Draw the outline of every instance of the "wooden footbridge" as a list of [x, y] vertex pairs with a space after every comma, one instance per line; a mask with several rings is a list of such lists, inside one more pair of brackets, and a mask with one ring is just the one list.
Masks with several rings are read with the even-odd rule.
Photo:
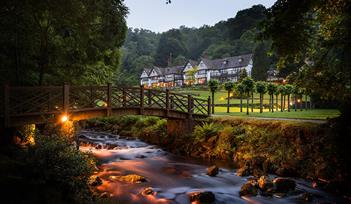
[[27, 87], [16, 87], [4, 86], [0, 104], [3, 109], [1, 116], [3, 123], [3, 127], [14, 127], [29, 124], [36, 124], [45, 123], [49, 121], [58, 121], [61, 116], [66, 115], [71, 120], [81, 120], [98, 117], [109, 116], [136, 115], [143, 115], [163, 117], [172, 120], [191, 120], [205, 118], [210, 114], [210, 97], [206, 100], [188, 95], [174, 93], [168, 90], [162, 90], [146, 89], [143, 87], [117, 87], [110, 84], [104, 86], [69, 86], [71, 85], [55, 86]]

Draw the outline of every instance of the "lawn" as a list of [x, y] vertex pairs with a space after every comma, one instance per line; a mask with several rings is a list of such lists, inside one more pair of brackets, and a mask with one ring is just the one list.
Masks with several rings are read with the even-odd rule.
[[[256, 117], [279, 118], [306, 119], [324, 120], [328, 118], [332, 118], [337, 117], [341, 114], [337, 109], [322, 109], [304, 110], [300, 111], [299, 104], [296, 113], [292, 107], [289, 113], [287, 109], [282, 112], [274, 110], [274, 112], [269, 112], [269, 108], [263, 109], [263, 113], [259, 113], [259, 94], [254, 94], [254, 103], [255, 105], [254, 112], [251, 112], [251, 106], [249, 109], [249, 116], [246, 115], [246, 98], [243, 98], [243, 112], [240, 112], [239, 103], [240, 105], [240, 100], [238, 95], [234, 95], [230, 100], [230, 104], [234, 107], [230, 107], [230, 113], [226, 113], [228, 108], [226, 106], [227, 102], [227, 91], [221, 90], [215, 93], [215, 104], [217, 105], [215, 108], [215, 115], [226, 115], [246, 117]], [[178, 93], [189, 94], [205, 99], [206, 99], [210, 96], [210, 92], [206, 90], [178, 89], [174, 91]], [[269, 95], [265, 93], [264, 97], [263, 104], [268, 107], [269, 101]], [[280, 104], [280, 96], [278, 99], [278, 104]], [[276, 102], [276, 98], [274, 96], [274, 103]], [[304, 105], [304, 101], [300, 104]], [[286, 106], [287, 104], [287, 98], [286, 100]], [[305, 98], [303, 96], [303, 101]], [[309, 98], [306, 100], [309, 101]], [[293, 102], [291, 99], [291, 103]], [[251, 97], [250, 102], [251, 104]]]
[[215, 115], [228, 115], [233, 116], [250, 117], [257, 117], [278, 118], [282, 118], [301, 119], [305, 119], [324, 120], [330, 118], [339, 117], [340, 113], [338, 110], [334, 109], [324, 109], [302, 110], [304, 111], [296, 110], [298, 111], [291, 110], [291, 112], [287, 112], [286, 110], [283, 112], [277, 111], [279, 112], [273, 112], [273, 113], [266, 110], [262, 113], [259, 112], [259, 109], [254, 109], [254, 112], [251, 112], [251, 109], [248, 110], [250, 111], [248, 116], [246, 114], [246, 107], [241, 113], [239, 108], [234, 107], [230, 108], [230, 113], [226, 113], [227, 109], [226, 107], [216, 107], [215, 110]]

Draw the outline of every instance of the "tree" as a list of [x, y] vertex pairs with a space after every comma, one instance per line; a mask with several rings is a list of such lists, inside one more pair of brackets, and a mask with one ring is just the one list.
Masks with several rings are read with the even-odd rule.
[[266, 82], [261, 81], [257, 81], [259, 82], [256, 82], [256, 92], [260, 94], [260, 113], [264, 112], [262, 110], [262, 103], [264, 94], [267, 92], [267, 86]]
[[219, 87], [219, 83], [218, 80], [212, 80], [208, 81], [208, 86], [211, 92], [212, 96], [212, 114], [214, 114], [214, 106], [215, 108], [214, 99], [214, 95], [216, 91], [217, 91]]
[[254, 53], [253, 62], [252, 75], [253, 79], [259, 81], [259, 80], [263, 81], [267, 79], [267, 72], [269, 69], [271, 65], [272, 61], [268, 55], [269, 50], [270, 48], [270, 44], [267, 42], [262, 42], [255, 48]]
[[196, 66], [186, 72], [185, 74], [186, 76], [186, 80], [188, 84], [188, 85], [192, 86], [195, 82], [196, 81], [195, 74], [197, 73], [198, 69], [198, 67]]
[[247, 115], [249, 115], [249, 103], [250, 93], [252, 93], [254, 89], [254, 82], [251, 77], [247, 77], [243, 79], [242, 82], [241, 82], [244, 88], [244, 92], [247, 94]]
[[234, 83], [230, 81], [226, 82], [224, 85], [225, 89], [228, 93], [227, 100], [227, 113], [231, 112], [229, 111], [230, 109], [230, 92], [232, 92], [234, 88]]
[[290, 97], [293, 92], [294, 92], [294, 88], [296, 87], [292, 86], [294, 85], [289, 84], [285, 85], [285, 94], [287, 95], [288, 101], [288, 112], [290, 112]]
[[[274, 94], [276, 97], [276, 111], [278, 111], [279, 106], [278, 99], [279, 101], [278, 97], [280, 93], [279, 86], [280, 85], [273, 84], [275, 85], [275, 89]], [[273, 99], [272, 100], [273, 102]]]
[[242, 83], [238, 83], [235, 88], [237, 89], [235, 90], [239, 93], [240, 97], [240, 112], [242, 112], [242, 101], [243, 95], [245, 91], [244, 86]]
[[285, 101], [284, 99], [283, 101], [283, 96], [284, 98], [286, 94], [285, 91], [285, 85], [279, 85], [278, 89], [281, 96], [281, 111], [282, 113], [284, 109], [285, 111], [285, 103], [284, 105]]
[[267, 89], [269, 96], [270, 94], [269, 105], [269, 110], [273, 112], [274, 112], [274, 100], [273, 96], [276, 90], [277, 90], [277, 86], [276, 85], [272, 83], [268, 83], [267, 85]]
[[189, 55], [187, 53], [186, 47], [184, 43], [182, 34], [179, 30], [175, 29], [173, 29], [163, 33], [162, 32], [159, 42], [155, 57], [155, 65], [158, 66], [168, 66], [170, 61], [171, 56], [177, 56], [181, 55], [185, 56]]
[[120, 56], [120, 48], [124, 42], [125, 34], [127, 29], [125, 19], [128, 10], [121, 0], [104, 0], [97, 2], [92, 1], [74, 0], [43, 1], [35, 0], [28, 2], [22, 2], [7, 0], [1, 4], [1, 15], [0, 24], [1, 28], [0, 43], [1, 50], [0, 55], [0, 59], [6, 59], [1, 64], [1, 70], [6, 70], [6, 75], [1, 75], [1, 80], [9, 80], [10, 83], [27, 85], [62, 84], [64, 81], [79, 84], [89, 83], [91, 72], [95, 73], [93, 81], [97, 81], [105, 83], [112, 82], [113, 75], [118, 68]]
[[239, 75], [239, 80], [237, 81], [242, 82], [243, 79], [247, 77], [248, 77], [248, 75], [246, 69], [241, 69]]
[[267, 19], [264, 24], [264, 31], [263, 35], [268, 39], [272, 39], [272, 46], [279, 56], [279, 68], [284, 69], [290, 64], [298, 64], [300, 69], [294, 82], [301, 87], [308, 88], [321, 98], [335, 100], [339, 103], [342, 119], [348, 119], [351, 114], [351, 61], [349, 56], [351, 56], [351, 25], [350, 10], [351, 2], [348, 0], [337, 0], [333, 1], [323, 0], [319, 1], [315, 0], [307, 1], [279, 0], [267, 11]]

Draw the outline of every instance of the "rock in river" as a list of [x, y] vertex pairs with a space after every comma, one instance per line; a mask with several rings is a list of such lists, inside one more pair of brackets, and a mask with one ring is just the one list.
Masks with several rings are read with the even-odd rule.
[[190, 201], [192, 202], [196, 202], [200, 204], [210, 204], [214, 202], [215, 200], [215, 196], [212, 192], [206, 191], [202, 192], [193, 192], [189, 194]]
[[120, 176], [116, 176], [116, 179], [120, 181], [131, 183], [138, 183], [145, 182], [147, 181], [145, 177], [139, 175], [133, 174], [128, 174], [130, 175]]
[[275, 192], [280, 193], [287, 193], [287, 192], [295, 190], [296, 185], [295, 181], [292, 180], [287, 178], [282, 178], [278, 177], [273, 180], [273, 183], [275, 188]]
[[261, 176], [258, 181], [258, 185], [259, 187], [262, 191], [266, 191], [273, 188], [273, 183], [271, 179], [267, 176]]
[[214, 166], [209, 167], [207, 170], [207, 175], [212, 176], [216, 176], [217, 175], [219, 170], [217, 166], [214, 165]]
[[241, 188], [239, 194], [241, 196], [256, 196], [258, 192], [257, 183], [255, 180], [250, 180], [244, 184]]

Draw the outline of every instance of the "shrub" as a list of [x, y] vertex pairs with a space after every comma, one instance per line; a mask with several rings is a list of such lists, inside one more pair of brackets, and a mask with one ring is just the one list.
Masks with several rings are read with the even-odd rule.
[[215, 136], [216, 136], [222, 127], [221, 125], [214, 123], [202, 123], [204, 124], [195, 126], [193, 134], [194, 139], [200, 141], [206, 140], [208, 137]]
[[220, 158], [221, 159], [228, 159], [231, 155], [233, 153], [235, 144], [234, 141], [233, 127], [226, 126], [219, 134], [218, 140], [216, 146], [214, 150], [215, 156]]
[[[28, 168], [26, 168], [29, 182], [39, 184], [45, 192], [49, 190], [48, 194], [53, 193], [60, 199], [64, 201], [83, 202], [88, 202], [91, 198], [90, 190], [88, 186], [88, 180], [94, 169], [95, 163], [91, 156], [81, 152], [74, 147], [67, 138], [55, 136], [42, 136], [40, 135], [35, 137], [35, 145], [28, 147], [28, 155], [26, 155], [26, 161]], [[47, 199], [52, 200], [48, 195]]]

